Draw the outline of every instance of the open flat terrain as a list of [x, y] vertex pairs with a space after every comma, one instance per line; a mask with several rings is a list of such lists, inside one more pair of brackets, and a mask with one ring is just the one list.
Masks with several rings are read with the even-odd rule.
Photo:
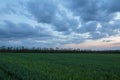
[[120, 54], [43, 54], [25, 53], [1, 53], [0, 56], [0, 80], [120, 80]]

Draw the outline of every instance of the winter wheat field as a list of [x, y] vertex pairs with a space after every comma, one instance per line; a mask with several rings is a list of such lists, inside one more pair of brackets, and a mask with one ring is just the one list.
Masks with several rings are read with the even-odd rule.
[[[120, 0], [0, 0], [0, 80], [120, 80]], [[103, 52], [96, 53], [100, 51]]]
[[120, 80], [120, 55], [118, 54], [54, 54], [48, 54], [22, 53], [1, 53], [0, 56], [0, 80]]

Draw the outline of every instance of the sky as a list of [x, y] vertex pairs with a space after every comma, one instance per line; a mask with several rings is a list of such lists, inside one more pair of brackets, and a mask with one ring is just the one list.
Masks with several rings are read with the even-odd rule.
[[0, 46], [10, 46], [17, 47], [21, 46], [30, 47], [38, 47], [42, 48], [46, 47], [48, 48], [52, 47], [53, 48], [57, 47], [62, 48], [72, 48], [77, 49], [75, 48], [84, 49], [93, 49], [97, 50], [106, 49], [120, 49], [120, 0], [0, 0]]

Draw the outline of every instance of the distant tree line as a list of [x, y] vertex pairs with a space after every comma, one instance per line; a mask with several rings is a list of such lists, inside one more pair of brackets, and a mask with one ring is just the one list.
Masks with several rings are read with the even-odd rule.
[[7, 53], [69, 53], [82, 54], [86, 53], [87, 54], [95, 53], [108, 54], [120, 54], [120, 50], [88, 50], [74, 49], [68, 49], [54, 48], [34, 48], [36, 47], [30, 48], [25, 48], [24, 46], [20, 47], [11, 47], [1, 46], [0, 49], [0, 53], [4, 53], [2, 52]]

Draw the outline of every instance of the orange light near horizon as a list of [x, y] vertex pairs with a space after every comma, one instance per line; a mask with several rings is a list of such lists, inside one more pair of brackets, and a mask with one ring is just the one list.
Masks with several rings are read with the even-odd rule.
[[[111, 37], [98, 40], [89, 40], [83, 43], [76, 44], [72, 43], [73, 44], [67, 44], [63, 46], [66, 48], [74, 48], [87, 49], [111, 49], [113, 47], [119, 47], [120, 45], [120, 37], [118, 36], [114, 37], [114, 36]], [[112, 40], [109, 42], [103, 42], [103, 40]]]

